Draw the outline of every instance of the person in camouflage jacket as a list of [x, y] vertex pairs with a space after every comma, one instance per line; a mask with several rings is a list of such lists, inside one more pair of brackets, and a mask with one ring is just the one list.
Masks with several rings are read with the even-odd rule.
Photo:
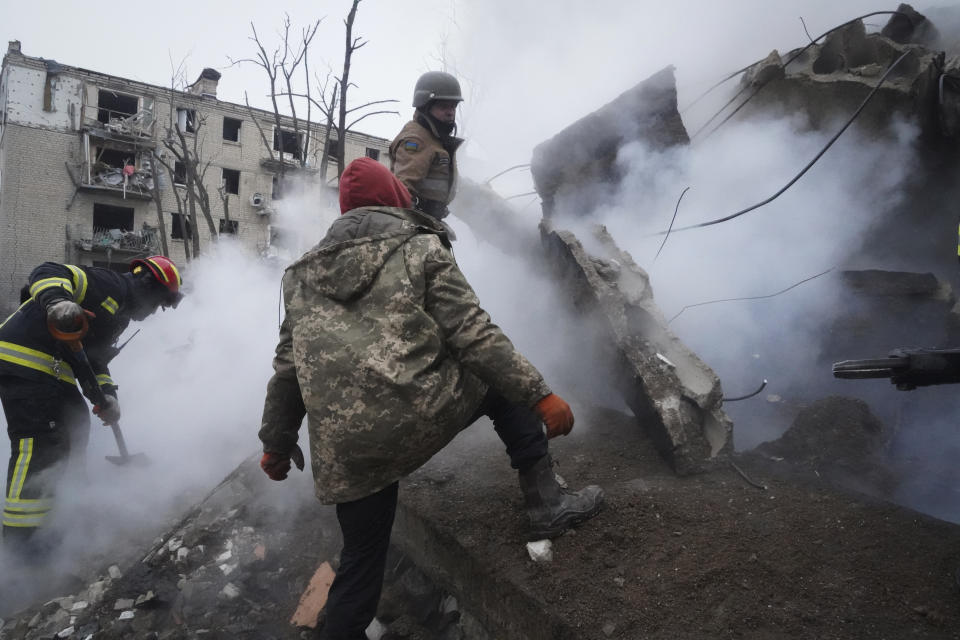
[[341, 215], [321, 242], [287, 269], [283, 279], [285, 314], [274, 361], [275, 374], [269, 382], [259, 435], [265, 452], [260, 464], [271, 479], [284, 480], [296, 455], [299, 426], [306, 415], [316, 495], [322, 503], [335, 504], [344, 539], [339, 570], [328, 597], [323, 638], [360, 638], [373, 618], [379, 597], [400, 479], [426, 462], [458, 433], [482, 415], [490, 416], [521, 479], [534, 538], [552, 537], [598, 512], [604, 496], [599, 486], [568, 493], [558, 486], [547, 449], [547, 438], [568, 433], [574, 422], [569, 406], [551, 391], [541, 375], [490, 319], [456, 263], [443, 223], [412, 208], [409, 192], [381, 163], [362, 157], [347, 167], [340, 181]]

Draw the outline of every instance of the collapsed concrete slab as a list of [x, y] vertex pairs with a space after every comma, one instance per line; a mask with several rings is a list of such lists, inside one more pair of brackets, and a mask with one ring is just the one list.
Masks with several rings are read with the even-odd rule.
[[605, 359], [611, 366], [621, 394], [641, 424], [651, 435], [659, 450], [677, 473], [683, 475], [705, 471], [726, 460], [732, 450], [732, 423], [723, 411], [721, 386], [717, 375], [671, 332], [663, 315], [655, 303], [648, 276], [626, 252], [620, 250], [604, 228], [597, 229], [596, 236], [602, 255], [590, 255], [573, 233], [553, 228], [547, 220], [540, 224], [544, 246], [560, 280], [569, 288], [572, 300], [587, 322], [601, 333], [608, 352]]
[[[904, 16], [896, 15], [881, 33], [867, 33], [863, 21], [856, 21], [829, 34], [821, 43], [780, 55], [776, 51], [747, 70], [741, 78], [741, 85], [751, 99], [741, 118], [756, 108], [786, 114], [804, 113], [810, 127], [816, 129], [829, 127], [835, 119], [852, 115], [878, 83], [889, 67], [903, 55], [907, 56], [898, 63], [858, 118], [858, 124], [879, 132], [885, 131], [897, 119], [916, 122], [926, 135], [934, 137], [946, 134], [940, 122], [953, 120], [952, 105], [940, 100], [941, 82], [945, 69], [945, 53], [914, 43], [910, 39], [929, 42], [937, 37], [934, 27], [919, 14], [901, 4]], [[915, 17], [907, 18], [907, 10]]]
[[677, 108], [677, 95], [673, 67], [667, 67], [634, 87], [599, 109], [575, 122], [534, 149], [531, 167], [536, 189], [543, 202], [543, 214], [549, 218], [554, 213], [558, 200], [563, 199], [565, 211], [589, 213], [606, 195], [613, 194], [622, 176], [616, 159], [621, 148], [629, 142], [642, 141], [653, 149], [662, 149], [690, 142]]
[[490, 186], [461, 177], [458, 186], [458, 194], [453, 207], [453, 214], [468, 224], [477, 237], [497, 247], [510, 255], [527, 256], [538, 251], [538, 234], [534, 224], [524, 218], [503, 198], [493, 190]]

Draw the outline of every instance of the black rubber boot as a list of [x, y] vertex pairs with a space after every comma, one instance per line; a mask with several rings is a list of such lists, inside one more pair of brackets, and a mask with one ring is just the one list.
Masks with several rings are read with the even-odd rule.
[[591, 485], [575, 492], [562, 488], [552, 468], [553, 462], [549, 454], [540, 459], [528, 470], [519, 474], [519, 482], [524, 495], [527, 512], [531, 526], [530, 539], [535, 540], [557, 537], [572, 526], [592, 517], [598, 513], [604, 501], [604, 492], [599, 486]]

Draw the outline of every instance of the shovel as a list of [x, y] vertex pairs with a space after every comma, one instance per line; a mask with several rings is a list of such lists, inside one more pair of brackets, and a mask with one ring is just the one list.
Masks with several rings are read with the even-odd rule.
[[[95, 373], [85, 353], [81, 340], [86, 334], [89, 329], [87, 318], [83, 315], [80, 328], [72, 332], [63, 332], [52, 323], [48, 322], [48, 329], [54, 338], [63, 342], [69, 347], [76, 365], [75, 373], [85, 396], [93, 402], [95, 409], [104, 404], [104, 394], [97, 381]], [[149, 460], [144, 453], [129, 454], [119, 423], [110, 424], [120, 455], [116, 456], [106, 455], [105, 459], [119, 466], [130, 464], [141, 466], [148, 464]]]

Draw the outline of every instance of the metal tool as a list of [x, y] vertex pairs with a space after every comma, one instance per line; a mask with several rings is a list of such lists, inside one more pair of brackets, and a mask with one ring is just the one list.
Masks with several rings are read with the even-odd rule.
[[[96, 379], [96, 375], [85, 352], [81, 341], [89, 329], [87, 317], [83, 316], [79, 327], [76, 331], [65, 332], [56, 327], [53, 323], [48, 322], [48, 329], [53, 337], [67, 345], [71, 353], [74, 366], [74, 372], [84, 394], [94, 405], [94, 413], [105, 403], [105, 395]], [[120, 456], [104, 456], [108, 461], [119, 466], [130, 464], [143, 465], [148, 464], [149, 460], [144, 453], [129, 454], [121, 429], [117, 423], [108, 424], [112, 430], [119, 452]]]

